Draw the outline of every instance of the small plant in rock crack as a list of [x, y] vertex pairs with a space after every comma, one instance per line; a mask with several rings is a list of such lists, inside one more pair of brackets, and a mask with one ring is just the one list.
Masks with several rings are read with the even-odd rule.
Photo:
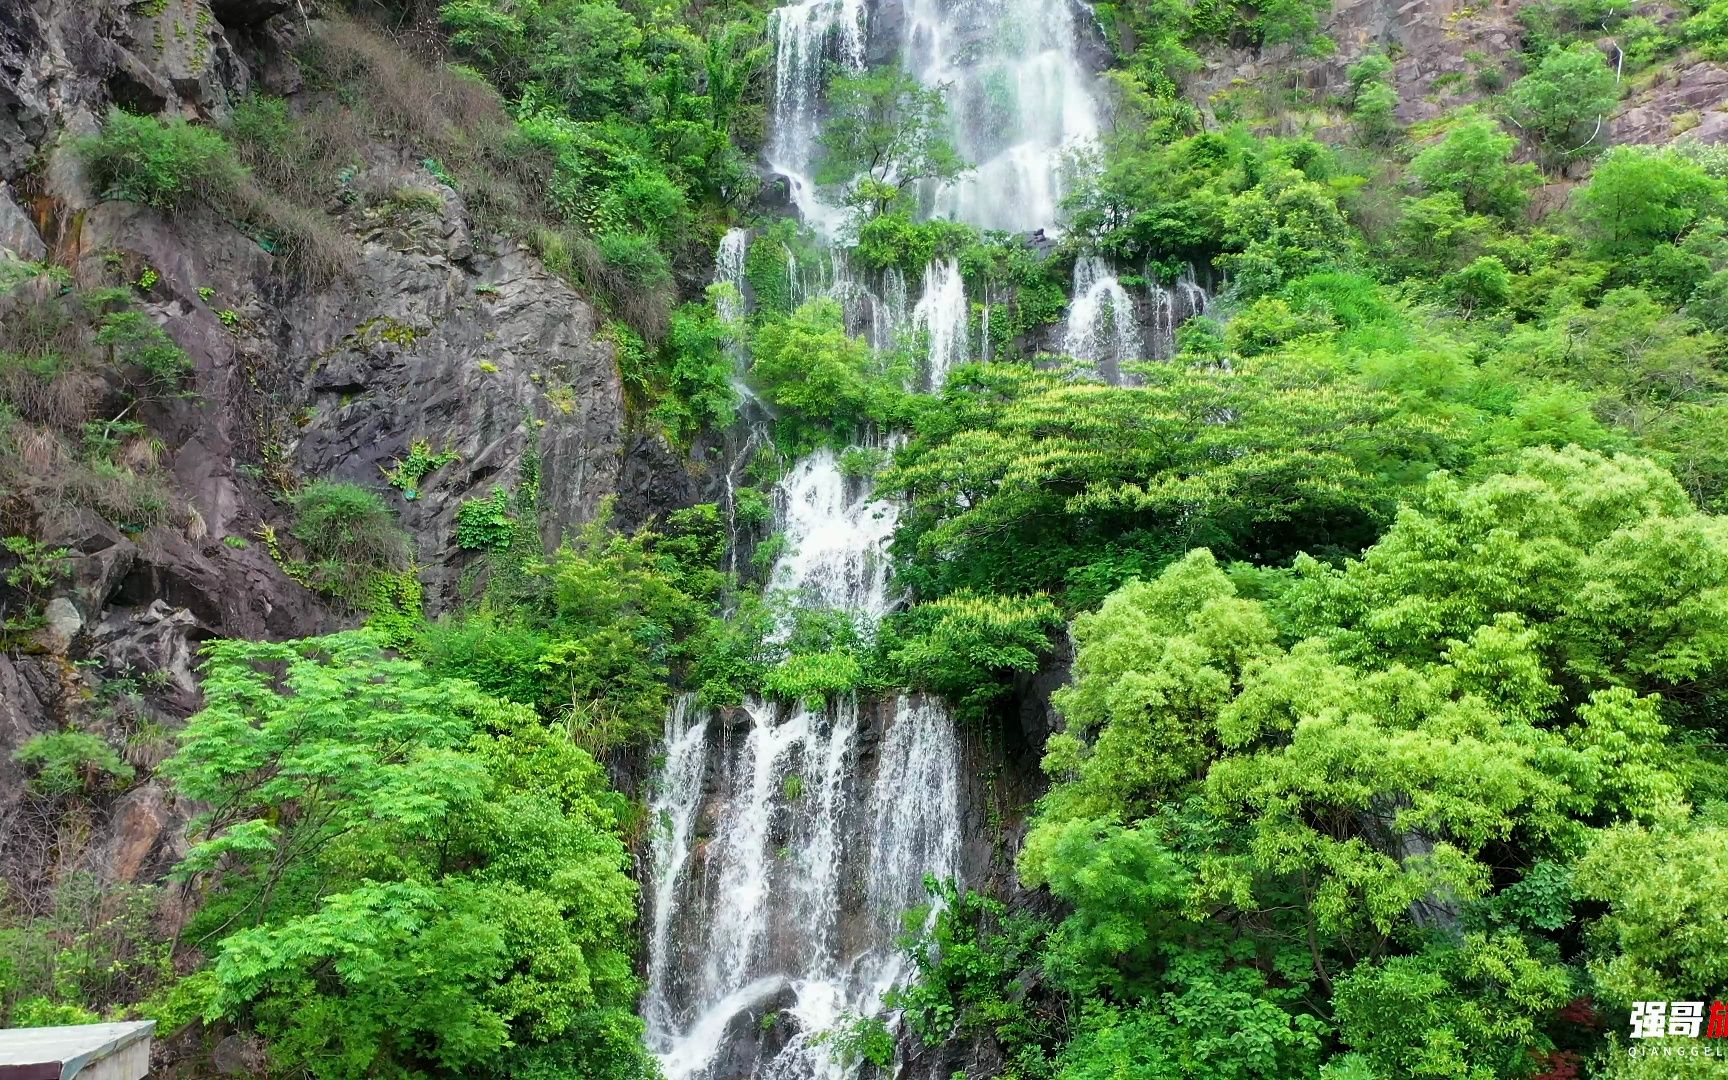
[[406, 458], [398, 458], [389, 469], [379, 466], [388, 484], [404, 492], [404, 496], [411, 500], [417, 498], [422, 481], [433, 472], [458, 459], [459, 455], [453, 450], [434, 451], [428, 440], [413, 440]]

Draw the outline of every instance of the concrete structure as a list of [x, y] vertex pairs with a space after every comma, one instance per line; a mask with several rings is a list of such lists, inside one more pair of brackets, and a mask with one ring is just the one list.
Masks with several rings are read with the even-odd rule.
[[149, 1072], [154, 1021], [145, 1021], [37, 1028], [0, 1029], [0, 1080], [142, 1080]]

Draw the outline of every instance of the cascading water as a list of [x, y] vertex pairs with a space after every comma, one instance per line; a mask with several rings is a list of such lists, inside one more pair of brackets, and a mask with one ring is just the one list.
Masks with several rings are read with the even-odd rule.
[[967, 351], [967, 323], [968, 307], [964, 281], [956, 259], [950, 258], [930, 262], [925, 269], [923, 293], [913, 312], [913, 327], [926, 336], [927, 375], [930, 389], [940, 390], [951, 367], [965, 359]]
[[1075, 18], [1080, 7], [1061, 0], [908, 0], [902, 49], [903, 65], [927, 87], [945, 87], [955, 147], [972, 168], [956, 183], [926, 195], [931, 213], [989, 229], [1021, 231], [1055, 227], [1070, 155], [1091, 145], [1101, 127], [1096, 80], [1082, 62]]
[[1132, 300], [1103, 259], [1096, 256], [1082, 256], [1075, 263], [1072, 297], [1063, 340], [1063, 353], [1092, 364], [1110, 381], [1118, 381], [1121, 363], [1144, 358]]
[[845, 217], [842, 210], [819, 200], [813, 175], [821, 118], [821, 101], [828, 63], [856, 72], [865, 66], [867, 16], [865, 0], [801, 0], [780, 7], [772, 14], [776, 46], [773, 124], [767, 155], [770, 169], [786, 178], [792, 198], [804, 221], [825, 235], [832, 236]]
[[1168, 359], [1176, 354], [1176, 330], [1188, 319], [1205, 312], [1209, 299], [1205, 290], [1196, 282], [1192, 267], [1187, 267], [1169, 289], [1153, 283], [1150, 287], [1150, 324], [1151, 338], [1146, 347], [1147, 359]]
[[[895, 945], [904, 912], [925, 902], [924, 876], [960, 876], [960, 750], [949, 714], [933, 700], [903, 696], [865, 708], [849, 697], [815, 708], [752, 700], [730, 714], [703, 715], [682, 703], [668, 719], [664, 762], [653, 799], [647, 989], [643, 1007], [650, 1042], [669, 1080], [847, 1080], [856, 1072], [835, 1060], [825, 1034], [852, 1016], [879, 1015], [887, 992], [906, 979], [906, 960]], [[927, 86], [946, 88], [957, 149], [974, 166], [960, 183], [920, 191], [924, 211], [985, 228], [1028, 231], [1055, 227], [1068, 154], [1090, 145], [1100, 128], [1096, 87], [1080, 58], [1075, 21], [1083, 9], [1069, 0], [909, 0], [898, 48], [908, 69]], [[843, 473], [836, 453], [824, 448], [797, 462], [778, 484], [775, 506], [786, 547], [769, 574], [769, 587], [802, 607], [839, 609], [871, 628], [894, 607], [886, 556], [899, 508]], [[800, 214], [820, 235], [833, 238], [845, 221], [843, 210], [823, 204], [812, 182], [826, 73], [863, 68], [868, 41], [867, 0], [795, 0], [775, 12], [776, 74], [768, 164], [787, 179]], [[812, 258], [786, 260], [793, 301], [820, 295], [840, 301], [848, 330], [883, 348], [914, 332], [923, 340], [928, 388], [939, 390], [952, 367], [970, 356], [968, 296], [959, 266], [952, 257], [929, 262], [915, 305], [899, 272], [886, 271], [870, 286], [836, 249]], [[747, 236], [735, 230], [720, 246], [716, 280], [741, 282]], [[1130, 311], [1117, 283], [1111, 310]], [[744, 311], [725, 309], [721, 318], [741, 321]]]
[[[859, 704], [849, 697], [819, 709], [746, 701], [747, 735], [729, 741], [725, 725], [677, 707], [668, 721], [665, 762], [654, 799], [648, 989], [643, 1008], [651, 1043], [669, 1080], [723, 1080], [750, 1075], [783, 1080], [840, 1080], [848, 1074], [820, 1036], [848, 1017], [873, 1015], [905, 971], [894, 943], [900, 914], [923, 901], [923, 875], [953, 876], [959, 865], [959, 776], [956, 737], [945, 711], [930, 702], [900, 699], [872, 754], [863, 753]], [[873, 623], [891, 607], [886, 556], [897, 509], [844, 475], [833, 451], [821, 450], [800, 461], [779, 486], [779, 516], [788, 546], [770, 574], [771, 585], [807, 606], [839, 608]], [[765, 1053], [757, 1016], [788, 1020], [789, 1039]], [[700, 836], [703, 815], [712, 817], [712, 833]]]
[[756, 396], [744, 378], [747, 360], [745, 317], [745, 261], [751, 237], [750, 229], [734, 228], [724, 234], [717, 249], [714, 284], [725, 287], [713, 292], [716, 314], [727, 333], [727, 350], [733, 365], [732, 385], [742, 400], [753, 400]]

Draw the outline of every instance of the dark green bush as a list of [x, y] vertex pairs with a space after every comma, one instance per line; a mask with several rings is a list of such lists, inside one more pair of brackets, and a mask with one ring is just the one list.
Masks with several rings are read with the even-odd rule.
[[90, 167], [93, 181], [111, 197], [142, 203], [164, 210], [178, 210], [197, 200], [215, 201], [233, 197], [248, 180], [248, 174], [220, 132], [177, 118], [167, 120], [138, 116], [112, 109], [101, 132], [82, 141], [79, 148]]

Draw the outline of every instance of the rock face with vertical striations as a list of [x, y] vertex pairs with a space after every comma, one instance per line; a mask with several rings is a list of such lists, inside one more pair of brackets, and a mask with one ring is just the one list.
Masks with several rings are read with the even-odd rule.
[[[138, 730], [171, 729], [199, 705], [195, 673], [200, 643], [218, 637], [288, 638], [356, 625], [361, 614], [314, 593], [284, 570], [261, 535], [292, 528], [280, 491], [321, 478], [355, 482], [381, 494], [411, 536], [429, 611], [449, 606], [473, 557], [454, 543], [454, 514], [463, 501], [537, 479], [543, 538], [551, 544], [619, 492], [628, 425], [614, 349], [594, 308], [517, 241], [476, 227], [469, 207], [405, 133], [393, 141], [355, 133], [358, 168], [343, 181], [353, 191], [430, 193], [402, 202], [337, 197], [308, 211], [327, 220], [344, 248], [338, 273], [314, 278], [212, 208], [196, 204], [170, 213], [95, 191], [71, 141], [98, 131], [110, 107], [222, 125], [248, 93], [262, 89], [304, 109], [317, 99], [292, 60], [293, 49], [318, 31], [318, 4], [275, 0], [175, 0], [143, 5], [115, 0], [24, 0], [0, 5], [0, 259], [54, 263], [80, 289], [150, 272], [133, 302], [192, 358], [189, 394], [146, 401], [134, 416], [157, 441], [171, 505], [165, 521], [140, 528], [85, 507], [0, 491], [0, 534], [28, 534], [69, 555], [37, 628], [0, 658], [0, 874], [13, 889], [45, 889], [55, 873], [84, 868], [107, 880], [153, 881], [173, 865], [189, 811], [152, 780], [99, 802], [87, 838], [70, 849], [55, 835], [54, 808], [29, 790], [12, 754], [33, 736], [73, 726], [130, 747]], [[624, 494], [638, 520], [662, 510], [661, 497], [687, 501], [691, 483], [661, 483], [655, 490]], [[396, 466], [421, 445], [439, 457], [436, 470], [404, 480]], [[136, 750], [153, 765], [170, 747]], [[102, 685], [134, 688], [111, 702]], [[674, 471], [684, 462], [656, 444]]]

